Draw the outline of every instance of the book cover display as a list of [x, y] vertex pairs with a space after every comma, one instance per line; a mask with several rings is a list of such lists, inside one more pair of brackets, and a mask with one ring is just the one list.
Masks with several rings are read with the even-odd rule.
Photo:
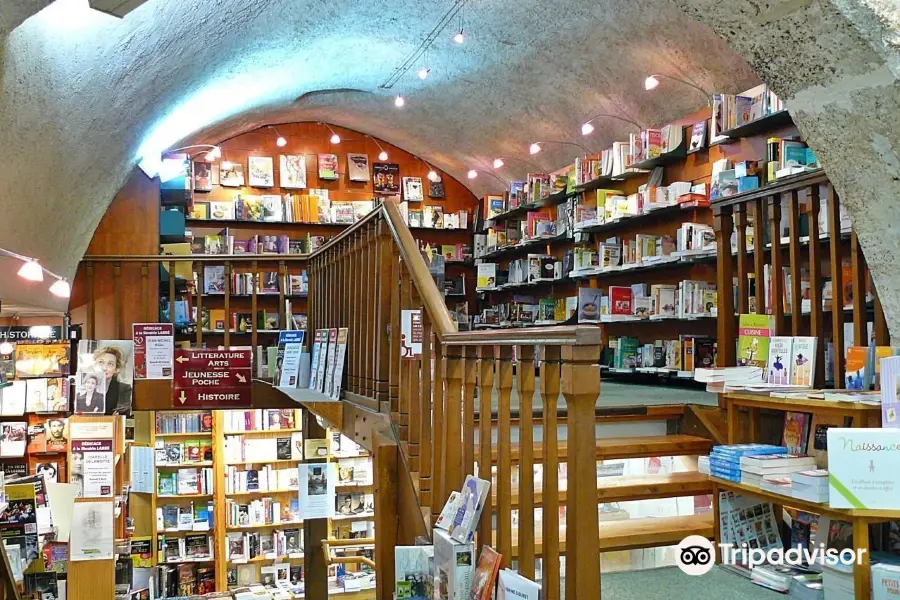
[[368, 157], [366, 154], [354, 153], [348, 153], [347, 157], [348, 165], [348, 177], [350, 181], [357, 182], [368, 182], [370, 179]]
[[769, 348], [772, 329], [772, 317], [768, 315], [746, 314], [740, 314], [738, 332], [739, 336], [737, 358], [739, 366], [756, 366], [766, 368], [769, 356]]
[[873, 429], [832, 427], [828, 429], [827, 436], [830, 506], [835, 508], [872, 509], [900, 509], [900, 496], [898, 492], [900, 481], [900, 457], [896, 450], [900, 445], [900, 429], [892, 428]]
[[374, 189], [375, 193], [391, 195], [396, 195], [400, 193], [400, 188], [401, 184], [399, 164], [393, 163], [373, 163]]

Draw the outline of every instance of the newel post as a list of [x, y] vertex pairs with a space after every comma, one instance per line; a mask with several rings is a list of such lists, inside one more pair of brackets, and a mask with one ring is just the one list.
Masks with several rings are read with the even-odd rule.
[[584, 346], [562, 346], [562, 391], [567, 403], [568, 436], [567, 443], [567, 523], [566, 598], [600, 598], [599, 555], [599, 531], [597, 499], [595, 408], [600, 389], [600, 345]]

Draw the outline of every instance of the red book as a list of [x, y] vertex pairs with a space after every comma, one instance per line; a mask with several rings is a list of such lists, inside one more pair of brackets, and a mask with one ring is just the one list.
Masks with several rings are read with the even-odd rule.
[[632, 304], [632, 288], [623, 286], [609, 286], [610, 308], [610, 315], [633, 315]]
[[494, 591], [501, 561], [501, 555], [488, 545], [484, 545], [482, 549], [472, 580], [472, 585], [470, 589], [469, 600], [490, 600]]

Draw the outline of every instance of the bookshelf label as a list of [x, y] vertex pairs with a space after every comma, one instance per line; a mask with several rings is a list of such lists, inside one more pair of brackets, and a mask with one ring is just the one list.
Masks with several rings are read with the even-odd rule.
[[250, 350], [222, 350], [178, 349], [175, 354], [175, 378], [173, 390], [173, 407], [222, 408], [252, 407], [251, 391], [252, 383], [252, 354]]

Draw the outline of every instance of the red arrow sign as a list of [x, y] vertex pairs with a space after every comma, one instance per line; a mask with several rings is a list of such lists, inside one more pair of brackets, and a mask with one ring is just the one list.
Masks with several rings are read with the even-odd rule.
[[175, 395], [173, 399], [173, 406], [178, 408], [183, 407], [210, 408], [244, 408], [252, 406], [251, 386], [237, 388], [229, 388], [225, 387], [210, 389], [187, 388], [175, 389]]
[[222, 369], [250, 369], [252, 365], [252, 350], [217, 350], [195, 349], [175, 349], [175, 366], [176, 374], [180, 369], [193, 368], [207, 369], [211, 368]]
[[173, 407], [229, 408], [248, 407], [252, 406], [251, 390], [252, 384], [252, 352], [248, 350], [221, 350], [177, 349], [175, 359], [175, 372], [173, 394]]

